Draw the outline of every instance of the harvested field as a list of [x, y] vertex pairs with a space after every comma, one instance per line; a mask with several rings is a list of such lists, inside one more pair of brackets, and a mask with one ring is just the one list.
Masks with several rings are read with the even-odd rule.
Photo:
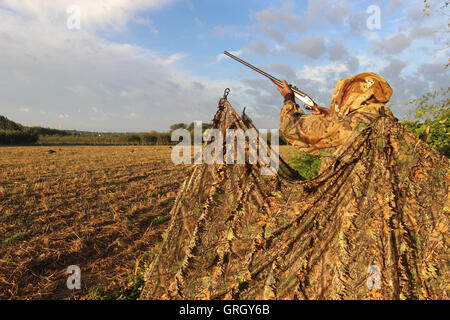
[[[0, 147], [0, 299], [68, 299], [93, 298], [92, 289], [102, 287], [108, 292], [133, 286], [136, 268], [167, 226], [170, 210], [179, 187], [192, 168], [191, 166], [174, 166], [170, 159], [171, 148], [164, 146], [66, 146], [62, 147]], [[78, 265], [81, 269], [81, 290], [68, 290], [66, 286], [67, 275], [66, 270], [69, 265]], [[282, 146], [281, 153], [292, 153], [292, 147]], [[49, 153], [50, 148], [57, 152]]]
[[[127, 286], [129, 275], [134, 270], [136, 262], [158, 237], [165, 227], [169, 212], [179, 186], [190, 169], [186, 166], [173, 166], [170, 157], [170, 148], [165, 146], [133, 147], [53, 147], [56, 153], [48, 154], [49, 147], [0, 147], [0, 231], [2, 235], [0, 249], [0, 298], [46, 299], [81, 298], [94, 286], [100, 284], [109, 290]], [[66, 268], [70, 265], [79, 265], [82, 271], [82, 290], [68, 290], [66, 286]]]

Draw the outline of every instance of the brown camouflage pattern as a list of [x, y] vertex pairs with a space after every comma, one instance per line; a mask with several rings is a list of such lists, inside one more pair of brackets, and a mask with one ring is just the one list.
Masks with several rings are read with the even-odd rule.
[[[389, 116], [375, 118], [367, 127], [356, 129], [340, 149], [330, 167], [312, 181], [293, 178], [289, 167], [282, 161], [278, 175], [260, 176], [260, 165], [197, 165], [180, 190], [171, 213], [171, 222], [160, 243], [150, 250], [156, 255], [145, 275], [146, 282], [141, 295], [141, 299], [449, 299], [449, 254], [448, 247], [450, 164], [447, 158], [419, 139]], [[221, 99], [214, 121], [214, 128], [254, 128], [250, 119], [238, 116], [226, 99]], [[366, 283], [372, 275], [367, 272], [371, 265], [380, 269], [380, 288], [370, 288]]]
[[313, 154], [319, 154], [324, 150], [330, 151], [342, 146], [356, 128], [361, 125], [367, 125], [380, 115], [380, 109], [384, 107], [385, 112], [388, 116], [393, 117], [392, 113], [386, 105], [392, 94], [392, 89], [384, 78], [376, 74], [367, 72], [346, 78], [338, 81], [333, 92], [330, 109], [331, 113], [329, 117], [320, 117], [316, 115], [308, 114], [304, 114], [298, 105], [291, 102], [286, 103], [283, 107], [280, 113], [280, 129], [287, 141], [291, 144], [295, 146], [301, 151]]

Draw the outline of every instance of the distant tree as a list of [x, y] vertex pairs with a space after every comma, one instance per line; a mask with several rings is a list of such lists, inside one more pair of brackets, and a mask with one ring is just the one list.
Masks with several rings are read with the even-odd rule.
[[147, 134], [143, 135], [141, 141], [142, 139], [143, 144], [153, 145], [157, 143], [158, 138], [156, 134], [149, 133], [151, 134]]
[[38, 135], [34, 134], [30, 132], [18, 130], [0, 130], [0, 145], [8, 145], [29, 144], [33, 144], [37, 142], [38, 140]]
[[47, 128], [45, 128], [37, 126], [32, 126], [34, 127], [27, 127], [27, 128], [29, 131], [39, 135], [59, 135], [63, 136], [71, 134], [70, 133], [66, 131], [62, 130]]
[[[204, 131], [212, 126], [212, 123], [202, 123], [202, 131]], [[193, 132], [194, 128], [194, 122], [191, 122], [187, 128], [187, 130]]]
[[178, 124], [174, 124], [170, 126], [170, 131], [173, 131], [177, 129], [187, 129], [188, 125], [187, 127], [187, 124], [183, 123], [176, 123]]
[[10, 120], [7, 118], [3, 116], [0, 116], [0, 129], [7, 130], [12, 130], [21, 131], [23, 130], [23, 126], [15, 122]]
[[171, 135], [168, 133], [160, 133], [158, 136], [157, 140], [157, 144], [160, 145], [166, 145], [171, 144]]
[[128, 135], [127, 138], [128, 143], [135, 145], [141, 144], [141, 137], [139, 135], [133, 134], [132, 135]]

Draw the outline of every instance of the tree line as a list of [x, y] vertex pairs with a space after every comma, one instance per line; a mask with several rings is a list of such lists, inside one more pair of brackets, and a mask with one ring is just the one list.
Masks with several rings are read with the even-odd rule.
[[0, 116], [0, 145], [6, 145], [29, 144], [33, 144], [37, 142], [39, 137], [37, 133], [32, 131], [28, 128], [23, 126], [22, 125], [10, 120], [4, 116]]
[[171, 142], [171, 134], [168, 132], [153, 132], [148, 133], [111, 134], [104, 134], [100, 133], [84, 134], [54, 135], [40, 135], [37, 144], [44, 145], [168, 145], [177, 143], [175, 142]]
[[[170, 126], [169, 132], [162, 132], [152, 131], [144, 133], [101, 133], [74, 131], [37, 127], [26, 127], [12, 121], [0, 115], [0, 145], [19, 145], [28, 144], [51, 145], [174, 145], [179, 141], [171, 141], [171, 133], [177, 129], [187, 129], [191, 134], [193, 143], [194, 124], [177, 123]], [[444, 88], [424, 95], [420, 98], [409, 101], [408, 104], [414, 107], [408, 118], [402, 121], [404, 125], [420, 138], [448, 157], [450, 157], [450, 88]], [[202, 132], [210, 127], [211, 123], [202, 123]], [[280, 146], [287, 143], [280, 133]], [[267, 141], [271, 141], [270, 132]]]
[[26, 130], [11, 130], [7, 129], [7, 130], [0, 129], [0, 145], [15, 145], [30, 144], [34, 144], [38, 141], [39, 137], [38, 135], [30, 132]]
[[[194, 123], [189, 124], [181, 123], [170, 125], [169, 131], [164, 132], [160, 132], [153, 130], [149, 132], [139, 133], [104, 133], [82, 132], [67, 132], [63, 135], [57, 132], [40, 132], [37, 144], [44, 145], [174, 145], [178, 143], [178, 141], [171, 141], [171, 135], [174, 130], [179, 129], [187, 129], [193, 136]], [[210, 123], [205, 123], [201, 126], [203, 131], [210, 127]]]

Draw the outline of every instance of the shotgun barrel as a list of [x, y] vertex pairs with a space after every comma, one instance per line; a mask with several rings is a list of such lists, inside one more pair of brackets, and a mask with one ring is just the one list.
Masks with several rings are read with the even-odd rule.
[[[248, 67], [257, 72], [270, 79], [274, 82], [279, 86], [283, 85], [282, 84], [282, 81], [278, 79], [258, 68], [237, 57], [230, 53], [224, 50], [224, 54], [243, 64]], [[317, 106], [313, 99], [308, 96], [308, 95], [301, 91], [296, 87], [292, 85], [289, 85], [295, 96], [306, 105], [308, 109], [310, 109], [315, 106]]]

